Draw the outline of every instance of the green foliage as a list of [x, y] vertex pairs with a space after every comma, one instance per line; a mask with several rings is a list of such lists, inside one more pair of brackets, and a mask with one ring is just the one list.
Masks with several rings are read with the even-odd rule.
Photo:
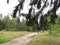
[[3, 19], [2, 14], [0, 14], [0, 31], [5, 28], [5, 22], [4, 24], [2, 17]]
[[[19, 16], [21, 16], [21, 15], [23, 16], [25, 16], [26, 19], [26, 22], [28, 26], [31, 26], [33, 29], [36, 28], [37, 30], [47, 30], [48, 28], [51, 24], [54, 25], [55, 24], [55, 21], [57, 19], [58, 16], [57, 15], [56, 12], [60, 6], [60, 0], [54, 0], [54, 1], [52, 0], [49, 1], [48, 0], [30, 0], [30, 3], [28, 5], [32, 7], [29, 9], [29, 13], [25, 15], [22, 15], [20, 12], [23, 10], [24, 7], [23, 5], [24, 5], [24, 3], [26, 0], [19, 0], [19, 4], [17, 5], [16, 6], [13, 12], [13, 15], [12, 15], [15, 19], [17, 12], [19, 12]], [[44, 14], [45, 7], [48, 10], [46, 14]], [[35, 8], [40, 10], [38, 12], [36, 12]], [[50, 21], [49, 22], [47, 18], [50, 16], [50, 18], [49, 19]], [[38, 20], [40, 20], [40, 22], [39, 22], [40, 24], [38, 24]], [[7, 3], [9, 3], [9, 0], [7, 0]], [[41, 15], [40, 19], [38, 19], [39, 17]], [[49, 16], [46, 16], [46, 15], [49, 15]], [[44, 4], [42, 5], [42, 3]], [[47, 7], [49, 7], [49, 9]], [[39, 29], [39, 27], [41, 28]], [[53, 7], [51, 8], [51, 7]], [[32, 14], [32, 13], [34, 13]], [[43, 15], [45, 15], [43, 16]], [[50, 23], [50, 25], [49, 24]], [[35, 25], [36, 25], [36, 26]], [[18, 27], [18, 26], [17, 26]], [[18, 29], [19, 29], [19, 28]]]
[[0, 31], [3, 29], [5, 29], [5, 23], [2, 21], [0, 21]]
[[[25, 15], [27, 21], [26, 21], [28, 26], [30, 25], [31, 26], [31, 25], [37, 24], [36, 26], [36, 28], [38, 28], [38, 24], [37, 23], [38, 23], [38, 19], [41, 14], [41, 18], [39, 20], [40, 20], [40, 28], [41, 28], [41, 30], [43, 29], [44, 30], [47, 29], [49, 27], [47, 26], [48, 24], [47, 24], [48, 22], [47, 22], [47, 19], [44, 19], [47, 18], [48, 16], [47, 17], [45, 16], [42, 16], [47, 14], [48, 15], [50, 16], [50, 22], [51, 24], [55, 24], [55, 20], [57, 18], [57, 14], [56, 14], [57, 9], [60, 7], [60, 0], [54, 0], [54, 2], [52, 0], [50, 0], [51, 2], [48, 1], [48, 0], [30, 0], [30, 4], [29, 4], [32, 7], [29, 9], [29, 13]], [[26, 1], [26, 0], [21, 0], [21, 1], [19, 1], [19, 4], [15, 8], [14, 12], [13, 12], [13, 17], [16, 17], [17, 12], [19, 11], [20, 12], [22, 8], [24, 7], [23, 4], [24, 4], [24, 1]], [[44, 14], [43, 10], [44, 11], [44, 9], [49, 6], [49, 7], [52, 7], [51, 9], [49, 8], [46, 14]], [[38, 12], [35, 12], [35, 8], [37, 9], [41, 9]], [[41, 6], [43, 2], [44, 3], [43, 6]], [[20, 15], [21, 13], [19, 13]], [[53, 4], [53, 7], [52, 7]], [[36, 7], [34, 8], [34, 7]], [[19, 8], [21, 8], [19, 9]], [[32, 14], [32, 13], [34, 13]], [[59, 2], [59, 3], [58, 2]], [[22, 16], [23, 16], [23, 15]], [[44, 23], [44, 24], [43, 24]]]
[[[56, 23], [52, 25], [53, 24], [50, 25], [48, 29], [50, 29], [46, 32], [40, 32], [40, 34], [33, 38], [27, 45], [60, 45], [60, 16], [58, 16], [58, 17], [55, 22], [56, 22]], [[50, 21], [50, 18], [49, 20], [50, 17], [48, 17], [48, 21]], [[49, 24], [50, 24], [50, 23], [49, 22]]]
[[[52, 30], [53, 27], [60, 24], [60, 21], [59, 20], [60, 20], [60, 17], [57, 18], [57, 20], [55, 22], [56, 22], [54, 26], [50, 22], [51, 20], [50, 20], [50, 16], [47, 15], [45, 15], [41, 17], [41, 21], [40, 21], [40, 24], [38, 24], [37, 20], [35, 20], [35, 17], [34, 20], [33, 20], [32, 19], [29, 21], [28, 25], [26, 25], [27, 24], [26, 21], [24, 20], [21, 23], [19, 17], [13, 18], [11, 20], [9, 16], [5, 16], [4, 19], [0, 19], [0, 30], [4, 29], [8, 31], [38, 31], [42, 29], [42, 30]], [[2, 18], [2, 16], [0, 16]], [[32, 23], [33, 21], [34, 23]], [[28, 25], [30, 25], [29, 27]], [[32, 22], [29, 22], [32, 21]], [[31, 23], [31, 24], [30, 24]], [[51, 25], [52, 25], [52, 26]], [[51, 26], [51, 27], [50, 27]]]
[[[5, 16], [4, 19], [1, 19], [0, 22], [0, 31], [4, 29], [4, 30], [11, 31], [33, 31], [33, 28], [31, 26], [27, 26], [26, 23], [25, 19], [24, 21], [23, 19], [21, 23], [19, 17], [13, 18], [11, 20], [9, 16]], [[3, 18], [1, 16], [0, 17]]]

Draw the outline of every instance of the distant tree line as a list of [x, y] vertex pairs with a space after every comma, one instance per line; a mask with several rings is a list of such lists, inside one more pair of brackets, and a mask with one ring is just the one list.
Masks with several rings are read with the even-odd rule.
[[[44, 30], [44, 28], [48, 30], [49, 28], [46, 27], [45, 25], [47, 25], [47, 26], [51, 24], [46, 24], [43, 22], [44, 23], [44, 25], [41, 24], [41, 28], [40, 25], [38, 25], [39, 26], [38, 29], [38, 30], [36, 25], [37, 25], [37, 23], [34, 24], [34, 23], [31, 26], [27, 26], [30, 25], [30, 24], [27, 25], [26, 20], [23, 19], [21, 22], [19, 17], [13, 18], [12, 19], [8, 15], [3, 18], [2, 14], [0, 14], [0, 32], [1, 30], [6, 30], [6, 31], [38, 31], [39, 30], [40, 31], [41, 29], [42, 28], [42, 30]], [[56, 20], [55, 23], [56, 25], [60, 25], [60, 16], [58, 16], [58, 18]], [[49, 22], [49, 17], [47, 18], [48, 20], [47, 22]], [[40, 23], [42, 23], [41, 21]], [[45, 18], [46, 19], [46, 17]], [[43, 18], [43, 17], [42, 17]], [[43, 20], [42, 20], [43, 21]], [[43, 26], [43, 27], [42, 27]]]
[[13, 18], [11, 20], [9, 16], [5, 16], [4, 19], [1, 13], [0, 15], [0, 31], [4, 30], [7, 31], [37, 31], [35, 30], [36, 26], [34, 29], [30, 26], [28, 26], [26, 25], [26, 21], [23, 19], [24, 20], [20, 21], [19, 17]]

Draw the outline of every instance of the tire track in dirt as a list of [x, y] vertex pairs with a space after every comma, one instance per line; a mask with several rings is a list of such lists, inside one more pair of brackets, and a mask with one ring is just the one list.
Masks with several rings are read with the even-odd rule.
[[33, 33], [20, 37], [13, 39], [11, 41], [1, 44], [0, 45], [25, 45], [36, 35], [38, 34], [36, 33]]

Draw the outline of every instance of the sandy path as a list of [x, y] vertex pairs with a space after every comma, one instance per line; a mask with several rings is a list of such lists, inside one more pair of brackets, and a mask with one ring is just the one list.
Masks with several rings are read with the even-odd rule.
[[33, 37], [38, 34], [36, 33], [32, 33], [18, 38], [16, 38], [8, 42], [1, 44], [0, 45], [26, 45], [32, 38]]

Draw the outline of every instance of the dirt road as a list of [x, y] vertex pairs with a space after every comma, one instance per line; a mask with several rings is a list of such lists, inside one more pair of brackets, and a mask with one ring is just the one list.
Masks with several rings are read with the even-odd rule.
[[11, 41], [1, 44], [0, 45], [25, 45], [36, 35], [38, 34], [36, 33], [32, 33], [27, 35], [17, 38], [11, 40]]

